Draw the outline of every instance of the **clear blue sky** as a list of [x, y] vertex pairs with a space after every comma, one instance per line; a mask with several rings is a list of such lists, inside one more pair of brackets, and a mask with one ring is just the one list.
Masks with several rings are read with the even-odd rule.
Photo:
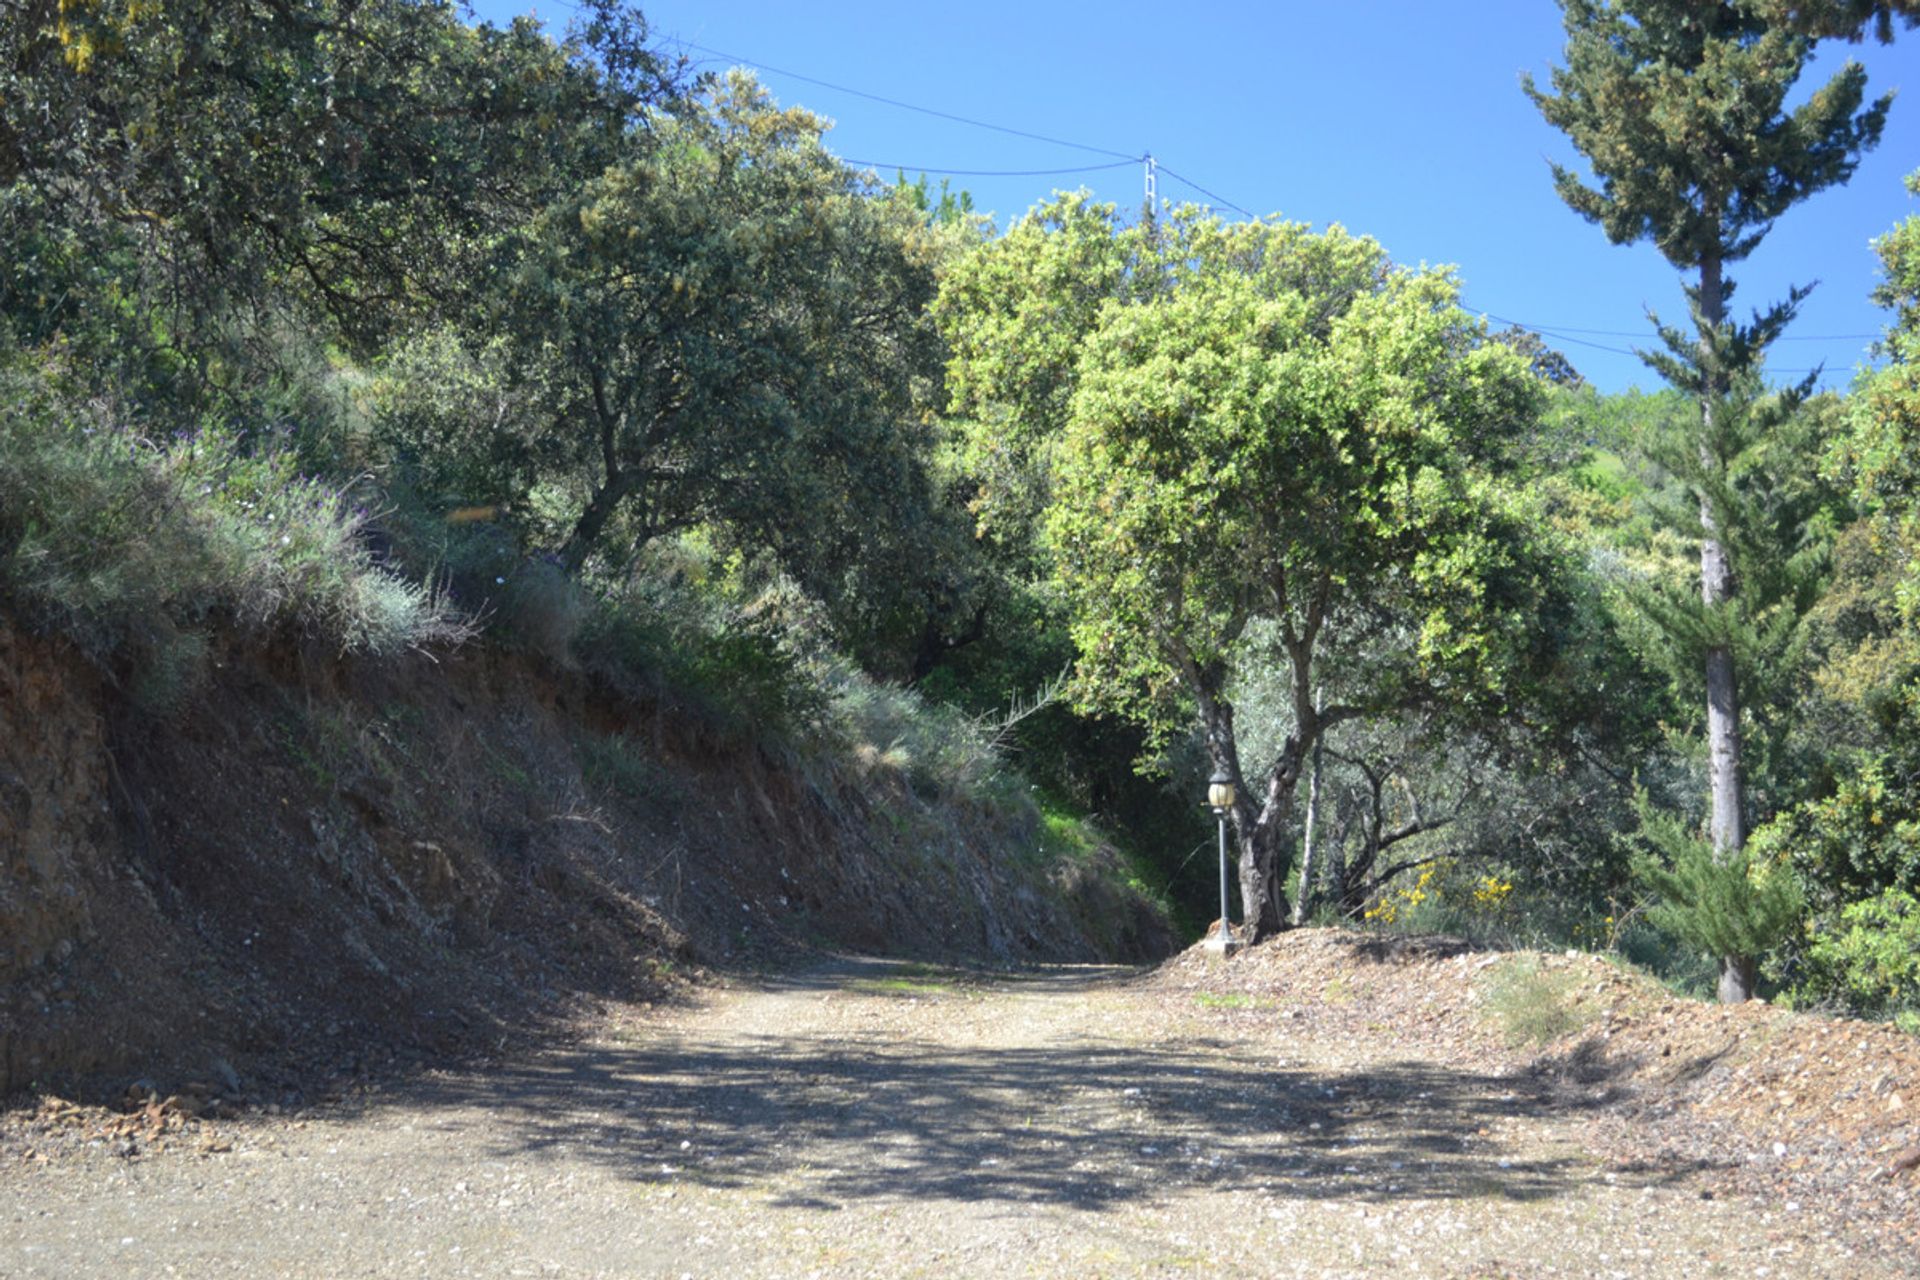
[[[1615, 247], [1552, 194], [1548, 159], [1576, 165], [1580, 157], [1519, 92], [1523, 70], [1544, 82], [1565, 39], [1553, 0], [1493, 0], [1454, 6], [1414, 0], [1152, 5], [1123, 0], [1098, 6], [981, 0], [960, 4], [659, 1], [642, 6], [658, 41], [715, 69], [750, 61], [781, 103], [804, 105], [836, 122], [827, 144], [840, 155], [909, 171], [1059, 169], [1110, 163], [1113, 157], [979, 129], [873, 101], [799, 77], [1131, 156], [1150, 151], [1161, 162], [1161, 198], [1216, 203], [1167, 174], [1168, 168], [1245, 210], [1372, 234], [1402, 263], [1457, 263], [1471, 308], [1542, 329], [1603, 390], [1657, 383], [1634, 357], [1597, 348], [1645, 345], [1649, 305], [1673, 322], [1686, 319], [1678, 275], [1649, 244]], [[1825, 192], [1786, 214], [1753, 258], [1734, 268], [1740, 314], [1782, 295], [1789, 283], [1821, 282], [1771, 364], [1776, 375], [1825, 363], [1825, 385], [1845, 387], [1886, 319], [1867, 299], [1878, 270], [1868, 242], [1920, 207], [1900, 181], [1920, 165], [1920, 30], [1891, 46], [1826, 44], [1800, 87], [1808, 91], [1850, 56], [1868, 65], [1871, 93], [1900, 89], [1885, 136], [1845, 188]], [[952, 178], [1004, 225], [1055, 189], [1081, 186], [1132, 209], [1143, 197], [1140, 165], [1080, 175]], [[562, 29], [574, 14], [566, 3], [487, 0], [474, 10], [494, 22], [530, 10]]]

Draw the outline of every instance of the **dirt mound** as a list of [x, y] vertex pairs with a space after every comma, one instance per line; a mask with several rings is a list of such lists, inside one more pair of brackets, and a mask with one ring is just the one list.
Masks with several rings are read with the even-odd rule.
[[1552, 1090], [1576, 1092], [1612, 1118], [1610, 1158], [1620, 1165], [1718, 1168], [1735, 1188], [1783, 1203], [1816, 1205], [1904, 1244], [1920, 1246], [1920, 1040], [1886, 1025], [1777, 1009], [1762, 1002], [1722, 1006], [1679, 999], [1653, 981], [1593, 955], [1481, 952], [1450, 938], [1393, 937], [1314, 929], [1291, 932], [1225, 960], [1197, 946], [1168, 962], [1149, 981], [1248, 1017], [1296, 1021], [1316, 1033], [1386, 1038], [1422, 1059], [1491, 1063]]
[[826, 946], [988, 962], [1154, 958], [1169, 949], [1166, 926], [1107, 877], [1008, 860], [1002, 851], [1035, 843], [1006, 814], [920, 794], [895, 773], [781, 758], [684, 712], [612, 692], [582, 673], [477, 644], [451, 654], [359, 663], [289, 645], [231, 646], [210, 656], [207, 680], [161, 707], [143, 701], [71, 652], [0, 621], [0, 1095], [37, 1082], [111, 1099], [140, 1077], [163, 1099], [197, 1080], [259, 1103], [307, 1089], [314, 1077], [370, 1075], [413, 1062], [492, 1051], [516, 1037], [553, 1032], [604, 1000], [667, 1000], [693, 965], [763, 966], [798, 948]]

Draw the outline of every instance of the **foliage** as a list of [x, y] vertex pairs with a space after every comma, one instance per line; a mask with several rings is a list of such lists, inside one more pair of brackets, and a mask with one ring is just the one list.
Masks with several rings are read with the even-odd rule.
[[1804, 904], [1798, 884], [1786, 867], [1763, 860], [1764, 842], [1755, 841], [1734, 854], [1715, 849], [1673, 814], [1654, 808], [1641, 793], [1641, 837], [1652, 850], [1633, 859], [1633, 873], [1659, 900], [1648, 912], [1650, 922], [1704, 953], [1718, 957], [1749, 957], [1761, 955], [1784, 941], [1800, 923]]
[[1004, 764], [986, 725], [948, 705], [924, 699], [910, 689], [875, 681], [847, 667], [835, 670], [831, 709], [833, 730], [868, 765], [884, 764], [905, 774], [916, 790], [927, 795], [979, 795], [995, 778]]
[[1892, 358], [1882, 369], [1863, 375], [1830, 443], [1825, 469], [1832, 482], [1850, 490], [1858, 513], [1835, 537], [1832, 581], [1810, 615], [1810, 679], [1795, 708], [1805, 734], [1819, 748], [1808, 796], [1761, 833], [1790, 858], [1815, 911], [1810, 942], [1793, 960], [1801, 994], [1881, 1013], [1892, 1007], [1885, 993], [1870, 994], [1874, 964], [1868, 931], [1878, 921], [1896, 938], [1906, 926], [1891, 904], [1920, 887], [1920, 627], [1920, 569], [1920, 490], [1914, 464], [1920, 401], [1914, 378], [1920, 291], [1920, 218], [1909, 218], [1877, 243], [1885, 278], [1875, 297], [1894, 312], [1885, 347]]
[[922, 172], [915, 181], [909, 183], [903, 170], [897, 172], [892, 194], [934, 225], [946, 227], [963, 227], [976, 216], [971, 193], [963, 189], [956, 193], [950, 189], [950, 180], [942, 177], [937, 196], [930, 190], [927, 173]]
[[[473, 628], [632, 693], [689, 707], [710, 733], [826, 768], [895, 772], [922, 801], [973, 806], [1083, 879], [1115, 879], [1112, 857], [1070, 813], [1098, 788], [1085, 786], [1044, 823], [1010, 764], [1011, 729], [983, 711], [1041, 686], [1064, 667], [1065, 633], [1044, 594], [978, 554], [948, 432], [935, 416], [941, 351], [928, 311], [937, 273], [988, 234], [966, 194], [857, 175], [822, 146], [824, 121], [774, 104], [748, 78], [698, 79], [648, 45], [644, 21], [614, 0], [586, 0], [565, 40], [550, 40], [532, 18], [492, 28], [437, 0], [29, 0], [0, 7], [0, 439], [0, 608], [81, 641], [147, 706], [175, 705], [234, 631], [295, 636], [380, 654], [461, 638]], [[594, 737], [578, 753], [596, 788], [642, 795], [655, 785], [629, 741]], [[1100, 761], [1132, 753], [1058, 711], [1021, 721], [1027, 746], [1048, 734]], [[944, 668], [954, 706], [871, 678], [926, 676], [974, 644], [986, 660]], [[1074, 786], [1099, 773], [1064, 750], [1041, 757]]]
[[[1744, 325], [1726, 319], [1732, 284], [1723, 269], [1751, 254], [1782, 212], [1823, 189], [1844, 182], [1883, 130], [1891, 96], [1865, 106], [1865, 70], [1850, 60], [1823, 86], [1786, 108], [1815, 40], [1793, 22], [1790, 7], [1753, 0], [1705, 7], [1685, 0], [1561, 0], [1567, 34], [1566, 65], [1552, 71], [1550, 94], [1525, 77], [1523, 89], [1549, 122], [1566, 133], [1586, 160], [1594, 181], [1555, 164], [1555, 187], [1567, 204], [1621, 245], [1646, 238], [1676, 267], [1699, 275], [1687, 290], [1694, 332], [1659, 326], [1664, 351], [1641, 354], [1668, 382], [1698, 400], [1700, 419], [1660, 459], [1688, 489], [1699, 524], [1700, 597], [1647, 595], [1644, 609], [1672, 649], [1695, 652], [1704, 679], [1711, 843], [1733, 882], [1748, 824], [1741, 720], [1754, 701], [1739, 668], [1778, 651], [1796, 611], [1775, 606], [1790, 596], [1804, 610], [1806, 575], [1784, 588], [1765, 571], [1783, 562], [1767, 554], [1800, 541], [1804, 510], [1756, 510], [1752, 454], [1813, 381], [1768, 404], [1760, 398], [1759, 372], [1765, 351], [1790, 322], [1807, 291], [1800, 288]], [[1751, 996], [1752, 955], [1724, 952], [1723, 999]], [[1836, 15], [1802, 6], [1815, 25]]]
[[1462, 694], [1497, 697], [1513, 632], [1502, 633], [1500, 592], [1525, 593], [1521, 579], [1499, 581], [1503, 569], [1523, 574], [1522, 519], [1492, 479], [1472, 467], [1485, 435], [1528, 413], [1525, 373], [1496, 346], [1454, 355], [1469, 338], [1446, 277], [1395, 273], [1316, 332], [1313, 317], [1379, 270], [1378, 250], [1332, 233], [1325, 244], [1283, 227], [1259, 251], [1306, 274], [1328, 269], [1315, 258], [1349, 259], [1331, 299], [1282, 284], [1276, 297], [1262, 297], [1261, 283], [1233, 273], [1195, 281], [1166, 300], [1111, 308], [1085, 346], [1073, 408], [1054, 475], [1060, 491], [1047, 516], [1061, 582], [1076, 612], [1083, 696], [1169, 728], [1181, 722], [1180, 680], [1226, 663], [1251, 614], [1317, 630], [1331, 614], [1360, 606], [1411, 620], [1411, 666], [1386, 663], [1354, 677], [1356, 701], [1391, 705], [1422, 679], [1454, 677]]
[[1581, 980], [1577, 971], [1546, 969], [1536, 957], [1521, 957], [1504, 960], [1480, 980], [1479, 989], [1487, 1010], [1499, 1026], [1509, 1043], [1517, 1047], [1543, 1045], [1582, 1028], [1593, 1016], [1582, 1005], [1579, 994]]
[[78, 405], [56, 393], [37, 369], [18, 361], [0, 371], [0, 587], [13, 606], [41, 624], [67, 633], [102, 658], [123, 650], [152, 655], [163, 667], [191, 651], [194, 643], [177, 637], [216, 620], [243, 628], [283, 630], [354, 652], [388, 653], [466, 636], [466, 623], [428, 589], [382, 570], [359, 537], [368, 517], [347, 492], [298, 471], [291, 455], [273, 441], [245, 441], [221, 427], [158, 442], [91, 406]]
[[1631, 919], [1612, 932], [1608, 952], [1620, 962], [1651, 975], [1675, 993], [1695, 999], [1713, 999], [1719, 978], [1719, 961], [1648, 923], [1642, 916]]
[[1403, 914], [1410, 915], [1435, 895], [1434, 881], [1443, 869], [1439, 864], [1430, 863], [1421, 869], [1418, 877], [1410, 884], [1399, 887], [1377, 899], [1363, 914], [1363, 920], [1388, 925], [1399, 923]]
[[[164, 0], [26, 0], [0, 11], [0, 229], [29, 236], [37, 209], [56, 208], [82, 243], [118, 229], [129, 251], [105, 266], [125, 299], [165, 288], [184, 338], [223, 318], [229, 303], [291, 289], [363, 342], [387, 333], [397, 311], [446, 295], [475, 264], [471, 253], [487, 231], [526, 217], [569, 183], [610, 163], [648, 107], [676, 100], [679, 69], [646, 49], [644, 25], [609, 0], [586, 3], [577, 38], [557, 45], [529, 18], [504, 28], [466, 25], [455, 7], [423, 0]], [[6, 292], [53, 328], [88, 301], [29, 289], [31, 276], [15, 276]]]
[[1861, 40], [1870, 28], [1880, 43], [1892, 42], [1896, 17], [1906, 27], [1920, 26], [1920, 4], [1913, 0], [1775, 0], [1771, 7], [1793, 28], [1817, 37], [1841, 37], [1854, 42]]
[[[1848, 406], [1848, 433], [1837, 439], [1828, 464], [1836, 476], [1850, 483], [1857, 500], [1870, 516], [1876, 547], [1903, 548], [1908, 552], [1905, 580], [1894, 584], [1893, 599], [1901, 619], [1910, 626], [1920, 618], [1920, 563], [1910, 553], [1920, 542], [1920, 215], [1912, 215], [1875, 243], [1884, 276], [1873, 297], [1894, 314], [1883, 346], [1890, 359], [1882, 369], [1864, 375]], [[1907, 178], [1908, 191], [1920, 196], [1920, 171]]]
[[698, 527], [723, 546], [770, 558], [826, 606], [844, 641], [879, 667], [904, 667], [923, 640], [924, 618], [967, 591], [965, 528], [932, 474], [933, 431], [922, 406], [935, 372], [933, 334], [924, 316], [944, 235], [909, 206], [862, 181], [821, 146], [822, 121], [802, 111], [777, 109], [752, 80], [738, 74], [674, 118], [654, 118], [648, 138], [494, 245], [491, 266], [470, 308], [391, 351], [379, 387], [380, 438], [392, 469], [444, 510], [492, 505], [521, 541], [550, 550], [569, 574], [589, 570], [618, 579], [650, 542]]
[[1737, 261], [1753, 251], [1779, 214], [1813, 193], [1848, 179], [1862, 150], [1877, 142], [1892, 100], [1889, 94], [1864, 109], [1865, 69], [1851, 61], [1789, 112], [1785, 105], [1812, 50], [1813, 39], [1779, 22], [1767, 6], [1748, 2], [1702, 7], [1687, 0], [1561, 0], [1567, 33], [1566, 66], [1552, 70], [1550, 94], [1525, 77], [1523, 87], [1547, 120], [1567, 135], [1590, 165], [1597, 186], [1556, 163], [1554, 185], [1569, 207], [1602, 227], [1614, 244], [1649, 239], [1677, 268], [1691, 269], [1705, 260]]
[[1837, 782], [1832, 793], [1786, 811], [1754, 837], [1787, 852], [1813, 903], [1828, 908], [1870, 897], [1882, 889], [1920, 889], [1920, 797], [1911, 774], [1886, 757], [1868, 753]]
[[1491, 335], [1492, 339], [1506, 344], [1528, 360], [1531, 371], [1544, 381], [1562, 388], [1577, 390], [1587, 385], [1583, 377], [1562, 352], [1550, 346], [1535, 332], [1515, 325]]
[[782, 618], [724, 583], [712, 589], [690, 589], [670, 579], [638, 573], [617, 589], [589, 593], [571, 654], [582, 666], [631, 696], [668, 699], [700, 715], [727, 736], [775, 748], [801, 743], [819, 732], [829, 694], [808, 670]]
[[1831, 924], [1818, 928], [1806, 951], [1803, 977], [1794, 994], [1801, 1001], [1838, 1002], [1856, 1013], [1880, 1017], [1904, 1015], [1903, 1022], [1913, 1022], [1920, 1013], [1920, 901], [1909, 891], [1891, 888], [1875, 896], [1847, 905]]
[[1448, 275], [1394, 270], [1373, 241], [1276, 222], [1229, 226], [1184, 210], [1149, 235], [1118, 231], [1109, 211], [1064, 199], [958, 268], [943, 292], [943, 306], [991, 294], [990, 311], [953, 327], [955, 401], [1019, 450], [1011, 488], [992, 470], [982, 476], [981, 510], [1013, 528], [1041, 516], [1054, 580], [1073, 618], [1079, 700], [1143, 723], [1162, 745], [1199, 714], [1215, 764], [1240, 774], [1226, 685], [1251, 620], [1273, 619], [1279, 639], [1273, 656], [1304, 682], [1323, 630], [1356, 647], [1402, 626], [1409, 643], [1380, 662], [1344, 668], [1343, 702], [1322, 719], [1293, 691], [1303, 730], [1234, 812], [1242, 843], [1242, 892], [1250, 919], [1278, 914], [1281, 830], [1302, 754], [1326, 724], [1441, 694], [1461, 708], [1501, 706], [1533, 640], [1524, 619], [1547, 593], [1542, 561], [1519, 505], [1500, 479], [1510, 434], [1535, 412], [1537, 384], [1511, 348], [1486, 342], [1456, 305]]
[[[1771, 393], [1754, 373], [1802, 295], [1735, 324], [1722, 267], [1747, 255], [1784, 209], [1847, 175], [1886, 117], [1851, 65], [1807, 94], [1795, 82], [1814, 40], [1911, 20], [1912, 4], [1569, 0], [1566, 64], [1533, 99], [1588, 160], [1555, 176], [1569, 203], [1619, 241], [1646, 239], [1690, 273], [1693, 330], [1661, 329], [1664, 393], [1601, 396], [1535, 334], [1490, 331], [1461, 310], [1449, 271], [1400, 269], [1367, 237], [1270, 221], [1229, 224], [1187, 208], [1133, 222], [1082, 194], [1057, 197], [997, 236], [964, 191], [855, 173], [827, 150], [821, 118], [775, 105], [749, 78], [701, 79], [650, 47], [638, 14], [593, 0], [558, 42], [529, 20], [492, 28], [428, 0], [28, 0], [0, 8], [0, 591], [8, 614], [77, 639], [152, 709], [179, 704], [231, 628], [382, 654], [458, 639], [473, 627], [641, 697], [688, 707], [711, 735], [902, 785], [906, 811], [952, 803], [984, 813], [1049, 871], [1126, 863], [1200, 923], [1213, 914], [1212, 827], [1198, 781], [1222, 765], [1238, 777], [1243, 912], [1272, 925], [1299, 826], [1293, 794], [1317, 743], [1324, 748], [1320, 887], [1335, 913], [1392, 927], [1620, 948], [1678, 975], [1690, 961], [1630, 903], [1629, 831], [1653, 849], [1632, 863], [1663, 900], [1649, 914], [1695, 947], [1782, 948], [1779, 972], [1806, 997], [1888, 1011], [1920, 870], [1920, 218], [1880, 240], [1889, 361], [1840, 399]], [[1688, 708], [1718, 659], [1744, 696], [1733, 712], [1753, 840], [1716, 860], [1681, 819], [1717, 766]], [[660, 784], [632, 741], [592, 736], [578, 750], [595, 788], [645, 798]], [[1719, 556], [1728, 588], [1701, 600], [1701, 551]], [[1072, 663], [1074, 696], [1020, 715]]]

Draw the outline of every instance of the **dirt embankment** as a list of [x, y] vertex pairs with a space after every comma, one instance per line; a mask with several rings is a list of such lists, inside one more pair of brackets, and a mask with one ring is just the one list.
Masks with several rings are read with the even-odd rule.
[[215, 653], [207, 680], [162, 712], [143, 707], [75, 654], [0, 622], [0, 1093], [60, 1078], [152, 1076], [161, 1087], [197, 1082], [217, 1094], [271, 1095], [275, 1079], [381, 1069], [393, 1061], [496, 1046], [595, 1000], [670, 997], [677, 975], [699, 963], [755, 964], [798, 942], [989, 962], [1150, 958], [1171, 945], [1165, 926], [1143, 902], [1115, 893], [1112, 877], [1006, 858], [1036, 834], [965, 801], [924, 799], [892, 772], [779, 759], [686, 713], [617, 696], [584, 675], [478, 645], [450, 654], [360, 664], [285, 646]]
[[1533, 1081], [1542, 1096], [1592, 1115], [1604, 1155], [1623, 1168], [1713, 1173], [1732, 1189], [1793, 1211], [1813, 1206], [1893, 1249], [1920, 1249], [1920, 1039], [1889, 1026], [1776, 1008], [1760, 1001], [1725, 1007], [1677, 998], [1652, 980], [1593, 955], [1482, 952], [1452, 939], [1391, 937], [1309, 929], [1283, 936], [1222, 964], [1193, 949], [1159, 970], [1153, 981], [1169, 992], [1191, 993], [1228, 1017], [1293, 1026], [1302, 1034], [1373, 1042], [1430, 1060], [1501, 1065]]

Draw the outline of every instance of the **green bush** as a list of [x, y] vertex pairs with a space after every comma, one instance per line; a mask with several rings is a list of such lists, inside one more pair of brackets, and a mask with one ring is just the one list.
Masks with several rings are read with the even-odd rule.
[[591, 606], [584, 588], [551, 559], [534, 558], [521, 561], [495, 577], [497, 608], [495, 618], [522, 644], [559, 662], [568, 659]]
[[751, 615], [716, 592], [638, 577], [618, 589], [587, 598], [573, 648], [579, 660], [615, 685], [646, 696], [668, 698], [701, 715], [727, 733], [771, 743], [799, 741], [818, 731], [829, 693], [797, 654], [776, 618]]
[[1614, 939], [1613, 954], [1629, 965], [1652, 976], [1676, 994], [1704, 1000], [1714, 998], [1719, 978], [1717, 959], [1640, 919], [1635, 919], [1619, 929]]
[[925, 795], [978, 795], [1000, 770], [1003, 761], [979, 721], [946, 704], [930, 701], [913, 690], [871, 679], [848, 664], [839, 664], [829, 672], [831, 730], [865, 763], [880, 762], [903, 771], [916, 790]]
[[355, 652], [385, 653], [466, 635], [466, 623], [433, 592], [375, 565], [358, 534], [366, 518], [346, 493], [300, 472], [290, 453], [269, 440], [248, 439], [219, 426], [164, 441], [151, 441], [92, 406], [75, 404], [53, 393], [36, 371], [16, 365], [0, 371], [0, 592], [29, 620], [71, 636], [95, 656], [146, 654], [173, 670], [161, 683], [172, 683], [196, 645], [181, 638], [217, 617], [248, 629], [283, 629]]
[[1877, 896], [1846, 906], [1830, 921], [1816, 926], [1804, 956], [1804, 977], [1794, 991], [1796, 1003], [1837, 1003], [1858, 1014], [1913, 1022], [1920, 1017], [1920, 899], [1901, 889], [1889, 889]]
[[1654, 808], [1642, 793], [1638, 800], [1643, 837], [1662, 857], [1643, 853], [1632, 860], [1633, 875], [1659, 898], [1647, 913], [1651, 923], [1699, 951], [1714, 957], [1758, 957], [1787, 939], [1803, 917], [1804, 901], [1798, 884], [1787, 869], [1763, 853], [1759, 839], [1731, 855], [1717, 852], [1673, 815]]
[[1894, 756], [1863, 755], [1837, 783], [1833, 793], [1780, 814], [1754, 837], [1790, 851], [1792, 864], [1809, 890], [1823, 904], [1863, 900], [1888, 887], [1920, 888], [1920, 789], [1905, 781], [1915, 762]]

